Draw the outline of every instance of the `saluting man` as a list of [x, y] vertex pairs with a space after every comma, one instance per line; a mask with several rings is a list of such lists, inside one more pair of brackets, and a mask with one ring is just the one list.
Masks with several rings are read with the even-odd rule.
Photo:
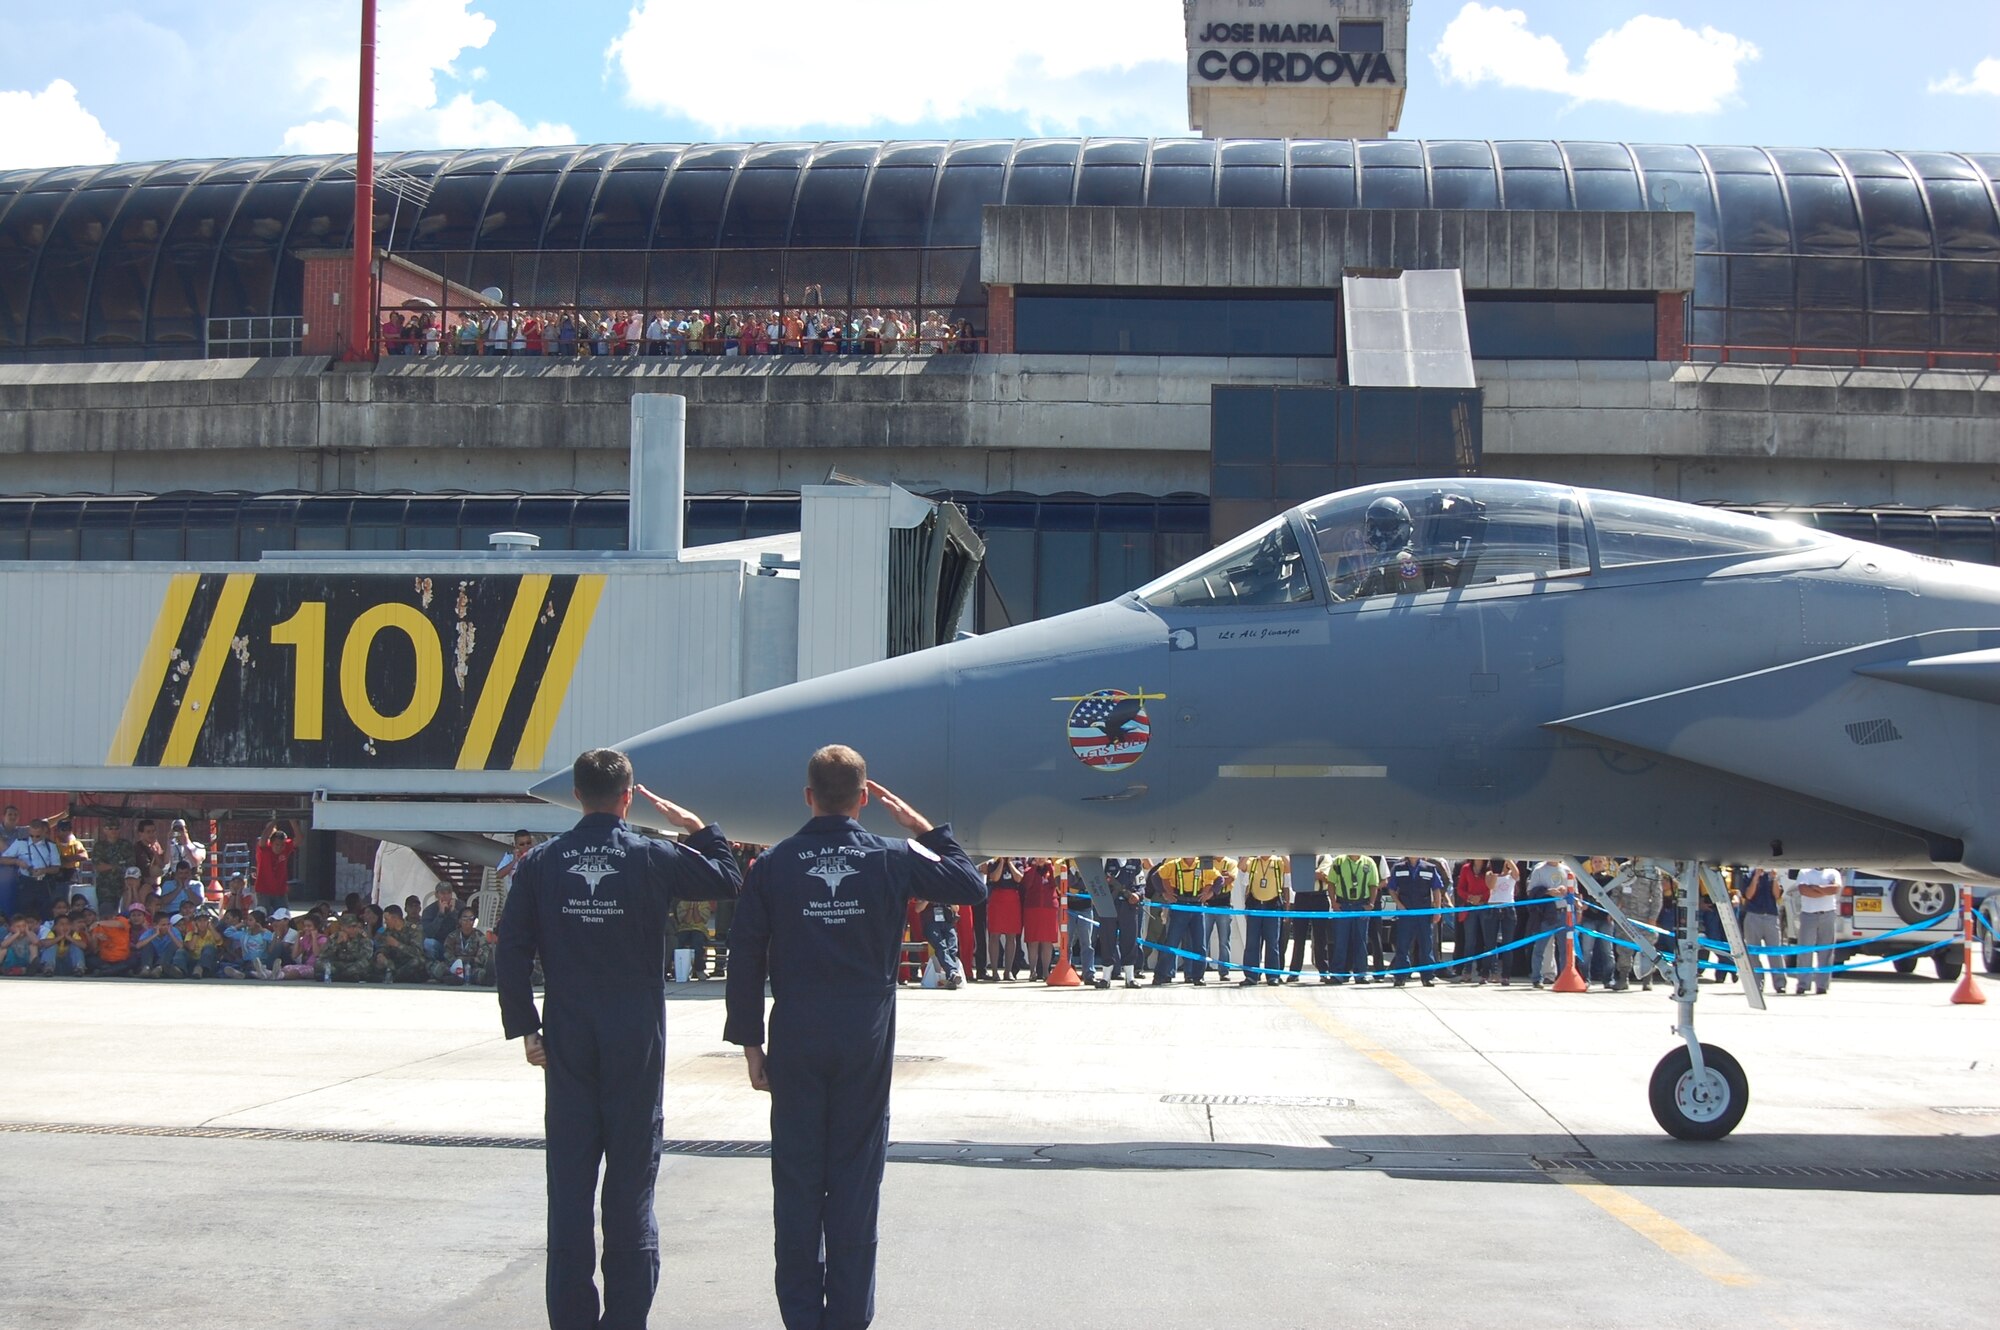
[[[497, 988], [506, 1038], [523, 1038], [527, 1061], [544, 1069], [548, 1229], [547, 1306], [551, 1330], [644, 1330], [660, 1269], [654, 1193], [662, 1143], [666, 965], [676, 899], [723, 899], [735, 895], [741, 878], [728, 842], [718, 828], [639, 787], [670, 824], [689, 834], [680, 846], [650, 839], [624, 824], [635, 790], [630, 761], [615, 749], [584, 752], [573, 765], [574, 795], [584, 815], [573, 829], [529, 852], [516, 870], [498, 927]], [[603, 1309], [592, 1279], [596, 1260], [592, 1205], [602, 1161]], [[546, 975], [544, 1011], [537, 1013], [531, 975], [538, 955]]]
[[[986, 897], [985, 879], [951, 835], [867, 777], [865, 761], [853, 748], [832, 744], [812, 754], [804, 798], [813, 816], [800, 831], [758, 857], [739, 900], [732, 931], [725, 1041], [743, 1046], [752, 1089], [770, 1092], [776, 1294], [786, 1330], [858, 1330], [872, 1322], [880, 1184], [885, 1166], [894, 1042], [895, 976], [907, 902], [913, 898], [947, 904], [976, 904]], [[902, 842], [877, 837], [854, 820], [872, 794], [913, 838]], [[767, 973], [771, 982], [770, 1049], [767, 1059], [764, 990]]]

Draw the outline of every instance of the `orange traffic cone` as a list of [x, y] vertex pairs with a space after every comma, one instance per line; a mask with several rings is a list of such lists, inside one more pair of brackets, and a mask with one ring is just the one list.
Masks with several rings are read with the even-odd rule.
[[1974, 975], [1974, 922], [1971, 908], [1969, 891], [1961, 887], [1959, 893], [1963, 927], [1963, 959], [1960, 979], [1950, 1000], [1953, 1005], [1983, 1005], [1987, 1000]]
[[1588, 985], [1578, 970], [1576, 964], [1574, 933], [1576, 918], [1575, 898], [1571, 896], [1566, 911], [1571, 931], [1566, 932], [1562, 938], [1563, 966], [1552, 987], [1552, 991], [1563, 993], [1578, 993], [1587, 991]]
[[1069, 936], [1067, 924], [1067, 909], [1059, 917], [1058, 957], [1046, 980], [1047, 987], [1082, 987], [1082, 981], [1068, 960], [1069, 946]]
[[216, 819], [209, 819], [207, 849], [205, 861], [205, 881], [204, 894], [208, 902], [221, 904], [223, 895], [219, 871], [219, 829]]

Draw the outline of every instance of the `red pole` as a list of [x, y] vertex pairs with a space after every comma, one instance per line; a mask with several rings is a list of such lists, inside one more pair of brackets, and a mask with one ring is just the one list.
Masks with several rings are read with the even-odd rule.
[[361, 0], [362, 12], [361, 32], [353, 257], [348, 296], [348, 339], [343, 359], [350, 362], [372, 360], [374, 324], [372, 266], [372, 239], [374, 100], [376, 29], [376, 0]]

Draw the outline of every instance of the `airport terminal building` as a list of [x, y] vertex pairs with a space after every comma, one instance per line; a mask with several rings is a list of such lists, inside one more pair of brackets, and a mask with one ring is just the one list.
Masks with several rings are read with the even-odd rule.
[[[610, 146], [406, 153], [387, 158], [374, 235], [383, 313], [442, 326], [437, 341], [379, 347], [371, 365], [339, 364], [353, 160], [325, 157], [141, 164], [0, 173], [0, 558], [200, 558], [288, 548], [471, 547], [502, 526], [536, 531], [550, 547], [618, 542], [629, 396], [663, 390], [688, 397], [692, 538], [726, 538], [795, 524], [797, 491], [835, 471], [961, 499], [993, 544], [984, 624], [1042, 615], [1122, 591], [1204, 543], [1210, 499], [1303, 498], [1377, 475], [1396, 460], [1342, 451], [1335, 395], [1275, 393], [1276, 409], [1310, 418], [1325, 447], [1278, 458], [1212, 404], [1216, 388], [1339, 389], [1345, 382], [1342, 275], [1457, 268], [1482, 400], [1479, 470], [1743, 505], [1816, 508], [1837, 528], [1991, 562], [2000, 485], [1989, 451], [2000, 414], [2000, 156], [1585, 142], [1072, 139], [1020, 141]], [[623, 320], [708, 323], [703, 343], [623, 338]], [[452, 328], [498, 314], [515, 320], [508, 347], [461, 343]], [[861, 316], [894, 316], [903, 337], [848, 335]], [[564, 316], [621, 334], [559, 343]], [[533, 356], [520, 334], [531, 317], [549, 330]]]
[[[1486, 475], [1609, 488], [1770, 513], [1945, 558], [2000, 564], [2000, 154], [1395, 137], [1409, 56], [1403, 0], [1187, 0], [1189, 121], [1204, 137], [621, 145], [395, 152], [376, 163], [366, 290], [354, 291], [354, 156], [178, 161], [0, 172], [0, 580], [30, 600], [79, 607], [64, 665], [8, 675], [0, 786], [107, 793], [308, 816], [323, 865], [339, 829], [460, 854], [531, 815], [520, 794], [565, 744], [605, 742], [731, 697], [950, 636], [1038, 619], [1123, 594], [1273, 511], [1357, 484], [1422, 475]], [[637, 396], [684, 398], [685, 541], [705, 557], [668, 563], [632, 494]], [[673, 690], [623, 682], [620, 651], [661, 652], [662, 596], [700, 610], [709, 654], [662, 668]], [[306, 676], [310, 651], [341, 736], [271, 680]], [[1425, 380], [1429, 338], [1450, 332], [1462, 376]], [[1450, 309], [1370, 303], [1444, 279]], [[864, 588], [813, 580], [818, 568], [869, 566]], [[497, 532], [527, 533], [540, 552], [488, 553]], [[91, 616], [111, 611], [137, 625], [107, 644]], [[295, 605], [321, 605], [338, 649]]]

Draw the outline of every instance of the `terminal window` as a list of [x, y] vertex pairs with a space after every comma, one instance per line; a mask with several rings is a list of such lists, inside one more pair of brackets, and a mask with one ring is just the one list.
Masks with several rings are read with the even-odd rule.
[[1116, 293], [1022, 292], [1016, 302], [1016, 351], [1025, 354], [1134, 354], [1138, 355], [1330, 357], [1336, 354], [1337, 306], [1331, 294], [1261, 296], [1251, 293], [1215, 294], [1176, 292]]
[[1468, 292], [1465, 315], [1474, 359], [1652, 360], [1656, 353], [1656, 303], [1650, 299], [1595, 300], [1532, 298], [1496, 298]]
[[1344, 21], [1339, 24], [1339, 48], [1346, 52], [1382, 52], [1384, 48], [1384, 25], [1378, 21]]

